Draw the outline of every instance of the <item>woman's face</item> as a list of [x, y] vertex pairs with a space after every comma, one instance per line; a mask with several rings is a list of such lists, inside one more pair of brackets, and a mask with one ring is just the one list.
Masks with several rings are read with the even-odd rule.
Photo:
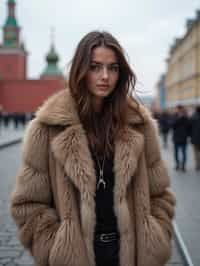
[[119, 77], [119, 64], [115, 53], [112, 49], [102, 46], [93, 49], [91, 57], [90, 67], [86, 75], [86, 84], [88, 89], [94, 97], [95, 100], [101, 100], [111, 94], [115, 88]]

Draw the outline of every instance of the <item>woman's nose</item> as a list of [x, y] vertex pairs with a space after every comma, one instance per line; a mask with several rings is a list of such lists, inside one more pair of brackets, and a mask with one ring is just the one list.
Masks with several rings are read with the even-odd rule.
[[108, 71], [107, 67], [103, 67], [102, 78], [104, 79], [108, 79]]

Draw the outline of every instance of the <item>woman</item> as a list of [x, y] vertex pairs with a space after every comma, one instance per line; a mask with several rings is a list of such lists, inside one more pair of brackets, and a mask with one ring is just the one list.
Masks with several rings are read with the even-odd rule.
[[37, 264], [41, 266], [47, 265], [84, 266], [163, 266], [170, 256], [172, 231], [172, 218], [174, 214], [175, 198], [169, 190], [169, 178], [161, 157], [157, 137], [157, 131], [151, 117], [145, 108], [134, 100], [131, 95], [135, 85], [136, 78], [125, 58], [122, 48], [116, 39], [110, 34], [106, 32], [90, 32], [80, 41], [73, 58], [69, 75], [68, 88], [51, 97], [38, 111], [35, 118], [30, 124], [25, 137], [23, 153], [23, 165], [18, 175], [15, 190], [12, 195], [11, 206], [11, 211], [19, 230], [19, 238], [24, 246], [29, 249]]

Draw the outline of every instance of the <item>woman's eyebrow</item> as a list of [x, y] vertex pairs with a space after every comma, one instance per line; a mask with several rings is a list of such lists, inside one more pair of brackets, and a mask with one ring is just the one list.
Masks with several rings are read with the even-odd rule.
[[[95, 60], [91, 60], [91, 63], [100, 64], [102, 65], [104, 63], [99, 62]], [[107, 65], [119, 65], [119, 63], [117, 62], [112, 62]]]

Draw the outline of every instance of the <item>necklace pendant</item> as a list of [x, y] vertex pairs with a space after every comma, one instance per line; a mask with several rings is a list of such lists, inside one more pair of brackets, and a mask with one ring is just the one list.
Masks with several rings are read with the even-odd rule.
[[97, 185], [97, 191], [102, 183], [104, 189], [104, 191], [106, 187], [106, 183], [102, 177], [100, 177], [100, 178]]
[[100, 169], [100, 179], [103, 179], [103, 169]]

